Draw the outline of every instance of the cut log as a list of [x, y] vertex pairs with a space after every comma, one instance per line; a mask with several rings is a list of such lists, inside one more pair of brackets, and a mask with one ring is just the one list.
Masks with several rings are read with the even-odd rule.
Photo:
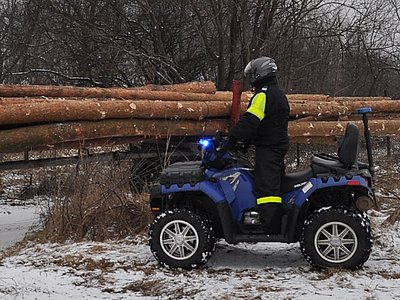
[[130, 98], [137, 99], [138, 95], [147, 94], [145, 93], [156, 94], [162, 92], [168, 92], [179, 93], [183, 92], [187, 93], [191, 93], [214, 94], [216, 91], [215, 84], [208, 81], [206, 82], [195, 82], [172, 85], [165, 85], [161, 86], [153, 85], [136, 88], [108, 88], [86, 87], [62, 86], [20, 85], [0, 85], [0, 97], [73, 97], [96, 98]]
[[[172, 101], [150, 100], [117, 100], [93, 99], [69, 100], [53, 98], [49, 99], [33, 98], [7, 98], [0, 101], [0, 125], [29, 124], [70, 121], [91, 120], [97, 120], [115, 118], [121, 119], [126, 118], [186, 119], [201, 120], [206, 118], [229, 117], [231, 109], [231, 101]], [[358, 108], [365, 106], [370, 106], [374, 113], [400, 113], [400, 101], [390, 100], [386, 101], [374, 101], [312, 102], [290, 102], [291, 109], [290, 114], [291, 118], [299, 119], [310, 117], [320, 120], [339, 119], [346, 119]], [[249, 103], [241, 102], [241, 114], [246, 112]], [[207, 95], [213, 97], [219, 95]], [[207, 94], [197, 94], [203, 96]]]
[[[232, 101], [233, 96], [233, 92], [229, 91], [218, 91], [215, 93], [219, 100], [220, 101]], [[241, 102], [249, 103], [250, 98], [255, 94], [249, 91], [245, 91], [241, 93]]]
[[115, 89], [115, 91], [108, 89], [94, 88], [87, 93], [81, 92], [77, 92], [73, 89], [70, 90], [68, 96], [60, 96], [55, 93], [47, 96], [33, 95], [25, 98], [18, 93], [14, 96], [8, 98], [4, 96], [0, 99], [4, 104], [7, 101], [18, 103], [24, 101], [42, 101], [47, 99], [63, 101], [74, 100], [93, 100], [97, 101], [108, 100], [151, 100], [174, 101], [220, 101], [231, 102], [233, 98], [227, 98], [227, 94], [223, 93], [210, 94], [200, 93], [179, 92], [165, 91], [150, 91], [135, 89]]
[[318, 118], [336, 118], [348, 115], [348, 107], [340, 105], [336, 102], [326, 102], [322, 103], [314, 102], [308, 103], [290, 103], [290, 116], [295, 118], [299, 118], [311, 116]]
[[[393, 120], [400, 119], [400, 113], [392, 113], [388, 112], [384, 113], [378, 113], [373, 113], [368, 115], [368, 119], [371, 120]], [[361, 119], [359, 115], [355, 114], [354, 115], [344, 116], [344, 117], [339, 119], [339, 120], [348, 121], [358, 121]]]
[[106, 101], [84, 101], [73, 100], [69, 101], [54, 101], [28, 102], [23, 104], [5, 105], [0, 105], [0, 126], [9, 125], [21, 125], [47, 123], [90, 120], [92, 121], [106, 119], [126, 119], [130, 118], [149, 119], [184, 119], [201, 120], [205, 118], [226, 117], [230, 115], [231, 106], [230, 102], [184, 102], [162, 101], [146, 100], [130, 101], [126, 100]]
[[[292, 137], [309, 136], [313, 137], [322, 136], [340, 136], [344, 134], [346, 127], [348, 122], [344, 121], [337, 122], [333, 121], [328, 122], [320, 121], [315, 122], [289, 122], [289, 135]], [[371, 135], [381, 136], [396, 135], [400, 135], [400, 120], [370, 120], [369, 125]], [[363, 125], [362, 121], [352, 121], [360, 128], [358, 129], [363, 130]]]
[[128, 120], [106, 120], [95, 122], [88, 121], [84, 122], [60, 123], [41, 125], [5, 130], [0, 131], [0, 153], [10, 153], [47, 147], [51, 148], [54, 145], [79, 141], [105, 139], [136, 137], [151, 138], [164, 138], [170, 136], [201, 136], [205, 134], [214, 134], [217, 130], [226, 131], [229, 124], [229, 120], [211, 120], [200, 122], [184, 121], [150, 120], [138, 119]]
[[[110, 101], [72, 100], [63, 101], [51, 99], [37, 99], [27, 98], [30, 100], [0, 100], [0, 126], [11, 125], [19, 125], [74, 121], [110, 119], [138, 118], [143, 119], [184, 119], [201, 120], [206, 118], [229, 117], [231, 109], [231, 101], [211, 101], [201, 102], [146, 100], [114, 100]], [[312, 117], [319, 120], [330, 119], [347, 119], [351, 112], [362, 106], [371, 106], [375, 113], [386, 112], [395, 113], [400, 112], [400, 101], [389, 101], [361, 102], [344, 102], [340, 104], [336, 102], [319, 102], [301, 103], [295, 102], [290, 104], [291, 108], [290, 116], [300, 120], [308, 117]], [[241, 114], [245, 113], [247, 109], [247, 103], [241, 103]]]
[[372, 101], [384, 101], [393, 100], [389, 97], [356, 97], [352, 96], [354, 97], [329, 97], [329, 100], [334, 101]]
[[[24, 127], [0, 131], [0, 153], [5, 153], [20, 152], [25, 150], [49, 148], [50, 149], [55, 145], [69, 144], [74, 143], [85, 143], [85, 141], [96, 140], [111, 141], [119, 138], [126, 139], [135, 137], [146, 138], [164, 138], [170, 136], [200, 136], [204, 134], [213, 134], [218, 130], [226, 132], [229, 125], [229, 119], [220, 119], [192, 122], [194, 121], [177, 121], [137, 119], [129, 120], [106, 120], [95, 122], [88, 121], [84, 122], [62, 123], [50, 124]], [[316, 141], [323, 137], [333, 140], [334, 137], [343, 135], [348, 122], [289, 122], [289, 134], [291, 140]], [[369, 124], [372, 135], [380, 136], [399, 135], [400, 131], [400, 120], [371, 120]], [[363, 129], [362, 121], [355, 122], [362, 131]]]
[[30, 149], [37, 151], [46, 151], [57, 150], [78, 149], [84, 149], [96, 147], [100, 147], [104, 149], [105, 147], [112, 148], [121, 145], [125, 144], [138, 143], [144, 141], [143, 137], [137, 136], [127, 137], [108, 138], [90, 139], [74, 141], [58, 143], [59, 144], [49, 144], [42, 146], [38, 146]]
[[311, 144], [330, 145], [336, 145], [339, 139], [337, 136], [317, 136], [313, 137], [311, 136], [305, 137], [293, 136], [295, 137], [290, 137], [290, 143], [306, 144], [310, 145]]
[[347, 107], [351, 113], [355, 113], [358, 108], [367, 106], [371, 107], [372, 111], [372, 112], [377, 113], [388, 112], [395, 113], [400, 112], [400, 101], [394, 100], [380, 100], [382, 101], [375, 100], [371, 100], [367, 99], [363, 101], [346, 101], [340, 102], [340, 104]]
[[[290, 102], [290, 114], [289, 112], [290, 117], [297, 119], [302, 118], [308, 117], [312, 117], [318, 119], [337, 119], [344, 116], [348, 116], [348, 107], [341, 105], [336, 102], [312, 102], [308, 103], [296, 102]], [[241, 113], [243, 114], [246, 112], [248, 105], [247, 103], [241, 103]]]
[[288, 94], [287, 96], [288, 100], [295, 101], [303, 100], [310, 101], [318, 101], [322, 102], [329, 101], [329, 97], [328, 95], [318, 94]]
[[[395, 101], [388, 97], [331, 97], [327, 95], [319, 94], [287, 94], [288, 101], [291, 103], [302, 103], [313, 104], [314, 102], [327, 103], [337, 102], [342, 105], [346, 104], [342, 102], [353, 102], [355, 106], [357, 103], [365, 102], [372, 103], [382, 101]], [[221, 95], [220, 101], [223, 101], [224, 98], [226, 102], [232, 100], [232, 92], [226, 91], [222, 92], [218, 91], [215, 93]], [[249, 91], [244, 91], [246, 92], [242, 92], [241, 101], [248, 103], [248, 100], [255, 94]]]
[[200, 93], [211, 94], [215, 94], [216, 92], [216, 87], [214, 83], [210, 81], [205, 81], [201, 82], [190, 82], [178, 84], [166, 85], [156, 85], [152, 84], [143, 86], [142, 87], [138, 87], [138, 89], [150, 91], [164, 91], [181, 92]]
[[[184, 119], [201, 120], [206, 118], [229, 117], [231, 110], [231, 103], [226, 101], [189, 102], [187, 101], [177, 102], [171, 101], [141, 100], [87, 101], [71, 100], [67, 101], [47, 100], [38, 99], [38, 101], [26, 101], [22, 105], [20, 102], [9, 105], [0, 105], [0, 126], [9, 125], [19, 125], [74, 121], [112, 119], [136, 118], [145, 119]], [[310, 116], [314, 116], [318, 118], [337, 118], [347, 115], [347, 107], [341, 106], [334, 102], [328, 102], [324, 104], [311, 103], [313, 104], [301, 104], [295, 103], [291, 104], [290, 116], [296, 118], [302, 118]], [[247, 103], [241, 103], [241, 114], [245, 113], [247, 109]]]

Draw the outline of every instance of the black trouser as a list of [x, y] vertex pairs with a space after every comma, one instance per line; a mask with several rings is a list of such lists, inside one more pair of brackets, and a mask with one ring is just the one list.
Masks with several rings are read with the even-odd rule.
[[287, 148], [274, 148], [258, 146], [256, 147], [255, 168], [255, 189], [258, 207], [262, 217], [264, 230], [273, 233], [279, 233], [280, 229], [282, 212], [282, 200], [280, 190], [281, 180], [282, 174], [285, 170], [284, 157], [287, 152]]
[[276, 149], [268, 147], [258, 146], [256, 147], [255, 162], [255, 188], [257, 200], [259, 198], [270, 196], [281, 196], [280, 191], [281, 177], [283, 172], [285, 171], [284, 158], [288, 150], [284, 148], [280, 149], [278, 148]]

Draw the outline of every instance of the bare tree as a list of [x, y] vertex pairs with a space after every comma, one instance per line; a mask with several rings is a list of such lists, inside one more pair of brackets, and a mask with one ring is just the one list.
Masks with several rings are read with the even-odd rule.
[[43, 83], [111, 86], [117, 85], [132, 86], [151, 82], [161, 84], [205, 79], [215, 81], [219, 90], [230, 89], [233, 79], [242, 79], [242, 70], [250, 59], [263, 55], [271, 56], [276, 59], [280, 70], [279, 79], [287, 92], [300, 93], [325, 93], [335, 95], [386, 95], [400, 97], [398, 83], [400, 56], [399, 48], [400, 10], [397, 0], [380, 0], [372, 1], [350, 0], [335, 1], [327, 0], [165, 0], [161, 1], [149, 0], [7, 0], [0, 3], [0, 70], [1, 80], [6, 83]]

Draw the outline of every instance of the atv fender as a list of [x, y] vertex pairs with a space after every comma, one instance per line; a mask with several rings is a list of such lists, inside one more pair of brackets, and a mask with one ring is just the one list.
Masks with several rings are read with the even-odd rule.
[[325, 188], [343, 186], [343, 187], [347, 186], [362, 187], [369, 190], [368, 183], [364, 177], [358, 176], [354, 176], [350, 178], [343, 176], [338, 177], [325, 177], [311, 178], [301, 189], [297, 189], [284, 195], [283, 198], [285, 204], [291, 205], [295, 205], [299, 207], [302, 207], [304, 203], [308, 200], [309, 196], [317, 190], [323, 189]]
[[182, 185], [173, 184], [167, 188], [167, 187], [163, 185], [160, 190], [160, 195], [162, 196], [175, 193], [186, 192], [201, 192], [206, 195], [216, 203], [227, 200], [230, 202], [234, 200], [235, 198], [234, 192], [231, 187], [220, 182], [203, 181], [193, 185], [186, 183]]

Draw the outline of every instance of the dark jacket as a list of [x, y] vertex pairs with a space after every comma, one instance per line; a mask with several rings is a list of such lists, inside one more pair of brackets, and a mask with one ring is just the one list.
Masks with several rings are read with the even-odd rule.
[[[257, 146], [266, 146], [279, 149], [287, 149], [289, 144], [288, 131], [289, 113], [290, 109], [287, 98], [284, 93], [280, 89], [275, 76], [267, 78], [256, 87], [255, 94], [250, 101], [249, 105], [249, 109], [240, 119], [236, 126], [231, 129], [230, 134], [235, 139], [249, 142]], [[265, 109], [264, 112], [265, 116], [261, 119], [252, 113], [250, 113], [253, 100], [260, 93], [265, 93], [266, 97]]]

